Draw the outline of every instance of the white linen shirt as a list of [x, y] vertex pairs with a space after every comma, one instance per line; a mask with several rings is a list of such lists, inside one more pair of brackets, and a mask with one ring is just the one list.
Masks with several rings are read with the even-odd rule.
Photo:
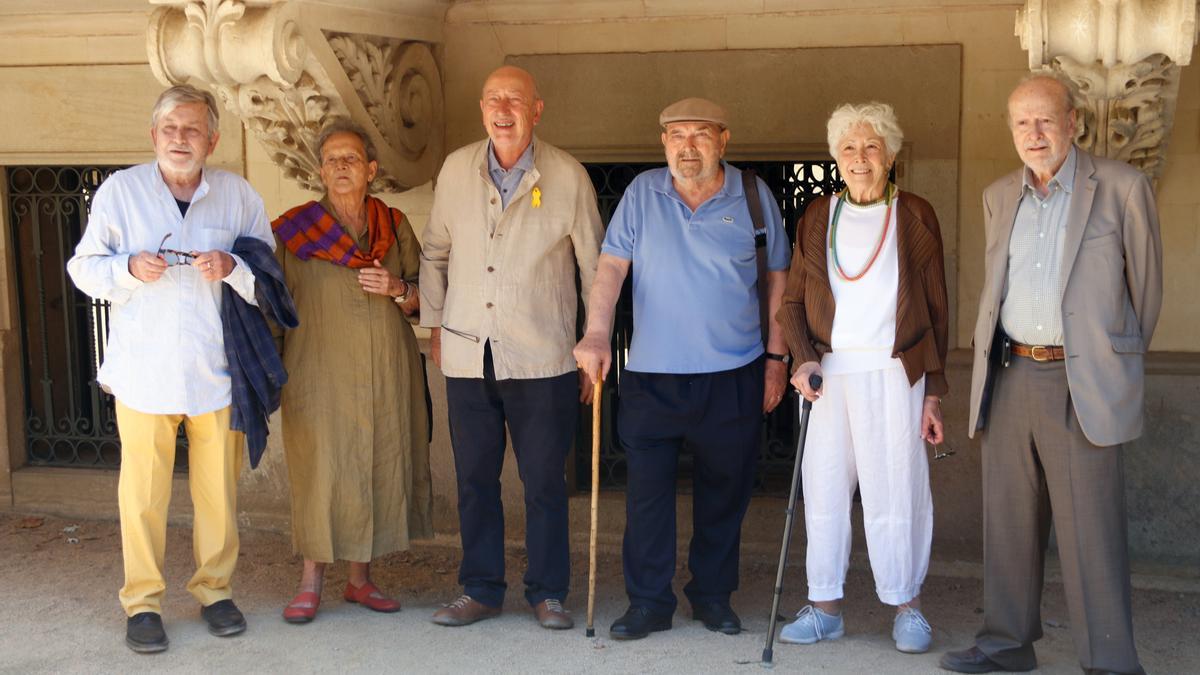
[[[103, 182], [94, 195], [87, 228], [66, 268], [77, 287], [91, 297], [110, 302], [109, 335], [97, 381], [125, 406], [143, 413], [199, 415], [224, 408], [231, 404], [231, 384], [223, 342], [220, 283], [204, 281], [199, 271], [190, 265], [170, 266], [159, 280], [145, 284], [128, 272], [129, 257], [143, 251], [156, 252], [166, 234], [171, 234], [163, 246], [182, 251], [231, 250], [237, 237], [247, 235], [262, 240], [274, 249], [274, 240], [261, 198], [243, 178], [225, 171], [206, 168], [184, 218], [156, 163], [149, 163], [118, 171]], [[236, 255], [234, 270], [224, 279], [243, 299], [256, 306], [253, 274]]]

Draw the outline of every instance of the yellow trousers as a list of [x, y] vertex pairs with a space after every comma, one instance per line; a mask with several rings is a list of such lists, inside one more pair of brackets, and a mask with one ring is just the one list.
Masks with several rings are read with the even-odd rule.
[[193, 548], [196, 570], [186, 588], [203, 606], [232, 597], [231, 581], [239, 551], [236, 515], [236, 489], [242, 461], [243, 433], [230, 430], [231, 407], [196, 416], [147, 414], [130, 409], [117, 400], [116, 411], [122, 453], [118, 493], [124, 564], [125, 582], [118, 596], [128, 617], [144, 611], [161, 613], [161, 601], [166, 588], [163, 575], [167, 516], [171, 492], [178, 425], [184, 424], [189, 443], [189, 485], [194, 510]]

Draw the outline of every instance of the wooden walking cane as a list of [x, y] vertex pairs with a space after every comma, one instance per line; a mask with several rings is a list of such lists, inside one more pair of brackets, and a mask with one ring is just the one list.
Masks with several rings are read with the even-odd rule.
[[602, 371], [597, 371], [594, 377], [592, 429], [591, 484], [589, 563], [588, 598], [586, 637], [595, 637], [594, 616], [598, 519], [599, 465], [600, 436], [601, 432], [601, 402], [603, 379], [600, 375]]

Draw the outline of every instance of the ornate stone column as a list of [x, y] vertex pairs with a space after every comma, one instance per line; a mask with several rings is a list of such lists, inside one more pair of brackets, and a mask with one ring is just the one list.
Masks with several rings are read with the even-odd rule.
[[1128, 162], [1157, 179], [1165, 162], [1166, 142], [1170, 135], [1179, 85], [1180, 67], [1188, 64], [1197, 38], [1197, 0], [1026, 0], [1025, 7], [1017, 12], [1015, 31], [1028, 55], [1031, 70], [1050, 68], [1063, 72], [1077, 83], [1084, 98], [1078, 144], [1095, 154]]
[[395, 193], [423, 184], [433, 177], [444, 157], [444, 123], [442, 84], [436, 54], [441, 39], [446, 0], [346, 0], [338, 5], [302, 0], [149, 0], [160, 7], [153, 13], [147, 33], [148, 59], [157, 78], [165, 84], [190, 83], [212, 89], [228, 110], [243, 120], [287, 176], [309, 189], [321, 190], [314, 143], [319, 130], [331, 115], [348, 116], [367, 130], [377, 148], [380, 169], [374, 189]]

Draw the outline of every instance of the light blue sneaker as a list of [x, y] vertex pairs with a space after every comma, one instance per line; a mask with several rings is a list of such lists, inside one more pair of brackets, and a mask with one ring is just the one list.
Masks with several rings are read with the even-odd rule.
[[906, 653], [918, 654], [926, 652], [929, 648], [931, 643], [931, 627], [918, 608], [904, 607], [894, 618], [893, 635], [897, 650]]
[[812, 644], [822, 640], [832, 640], [844, 636], [844, 622], [841, 614], [835, 615], [830, 615], [811, 605], [807, 605], [797, 613], [797, 619], [783, 628], [779, 638], [781, 642], [796, 644]]

